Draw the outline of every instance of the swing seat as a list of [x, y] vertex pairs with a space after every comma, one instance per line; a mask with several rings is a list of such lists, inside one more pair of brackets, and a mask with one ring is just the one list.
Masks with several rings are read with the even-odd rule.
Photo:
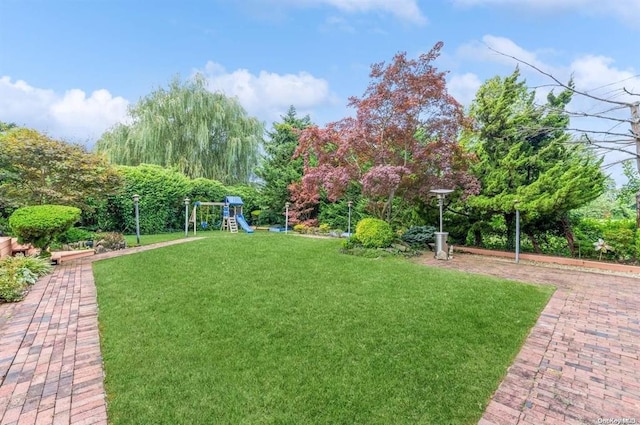
[[202, 221], [201, 224], [200, 224], [203, 229], [206, 229], [208, 227], [208, 223], [206, 221]]

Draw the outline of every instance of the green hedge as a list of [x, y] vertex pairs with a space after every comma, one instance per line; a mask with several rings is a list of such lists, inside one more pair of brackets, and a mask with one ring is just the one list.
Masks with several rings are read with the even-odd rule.
[[607, 253], [601, 257], [611, 260], [624, 261], [626, 262], [639, 259], [640, 255], [640, 232], [637, 231], [635, 220], [631, 219], [606, 220], [589, 218], [580, 218], [573, 227], [576, 242], [579, 248], [581, 257], [600, 258], [599, 253], [595, 251], [594, 243], [601, 239], [614, 249]]
[[14, 234], [18, 236], [19, 241], [23, 243], [30, 243], [44, 251], [56, 237], [64, 233], [69, 229], [80, 219], [81, 211], [79, 208], [59, 205], [39, 205], [19, 208], [9, 217], [9, 223]]
[[245, 185], [227, 187], [218, 181], [202, 178], [190, 179], [178, 171], [155, 165], [143, 164], [138, 166], [123, 166], [117, 167], [123, 176], [123, 185], [118, 194], [111, 196], [95, 205], [95, 210], [84, 215], [83, 227], [96, 231], [113, 232], [128, 234], [135, 233], [135, 211], [133, 195], [139, 195], [139, 208], [140, 230], [141, 234], [153, 234], [184, 229], [185, 211], [184, 199], [188, 197], [191, 201], [190, 210], [195, 201], [222, 202], [227, 195], [241, 196], [243, 200], [245, 217], [249, 219], [251, 211], [258, 208], [258, 193], [255, 188]]

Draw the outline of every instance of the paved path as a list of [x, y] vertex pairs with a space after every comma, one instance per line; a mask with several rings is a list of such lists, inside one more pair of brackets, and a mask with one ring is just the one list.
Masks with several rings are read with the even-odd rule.
[[558, 289], [544, 310], [506, 376], [490, 402], [479, 424], [587, 424], [640, 423], [640, 278], [586, 272], [574, 269], [563, 269], [514, 263], [506, 260], [474, 255], [458, 255], [451, 261], [438, 261], [427, 255], [417, 260], [425, 264], [508, 278], [521, 281], [555, 285]]
[[[614, 423], [610, 419], [640, 422], [640, 279], [618, 276], [519, 264], [499, 259], [470, 255], [459, 255], [452, 261], [437, 261], [427, 256], [417, 260], [425, 264], [557, 286], [557, 290], [538, 321], [486, 410], [479, 424], [531, 424], [535, 423], [580, 424]], [[0, 305], [0, 425], [29, 424], [107, 424], [107, 419], [97, 317], [96, 292], [91, 267], [93, 261], [196, 239], [191, 238], [99, 255], [56, 267], [53, 274], [40, 280], [21, 303]]]
[[10, 304], [0, 304], [0, 425], [47, 424], [71, 424], [76, 425], [107, 424], [107, 417], [97, 316], [96, 290], [92, 274], [91, 261], [134, 253], [173, 244], [196, 240], [196, 237], [102, 254], [57, 266], [52, 274], [40, 279], [22, 302]]

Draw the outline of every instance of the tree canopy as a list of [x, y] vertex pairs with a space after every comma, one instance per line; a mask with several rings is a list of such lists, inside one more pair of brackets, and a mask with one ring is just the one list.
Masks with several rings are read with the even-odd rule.
[[97, 144], [97, 151], [105, 153], [112, 162], [123, 165], [135, 165], [146, 163], [172, 167], [192, 178], [202, 177], [218, 180], [226, 184], [244, 183], [248, 182], [257, 163], [258, 151], [263, 135], [263, 126], [257, 119], [249, 116], [236, 99], [207, 90], [204, 78], [198, 76], [184, 82], [174, 78], [167, 89], [159, 88], [141, 99], [129, 112], [129, 124], [120, 124], [104, 134]]
[[369, 198], [369, 209], [375, 216], [390, 221], [391, 207], [395, 198], [411, 202], [418, 202], [430, 196], [429, 190], [438, 187], [457, 188], [469, 195], [478, 191], [477, 180], [467, 172], [470, 156], [466, 154], [458, 142], [458, 135], [466, 123], [461, 105], [446, 90], [445, 74], [432, 65], [439, 55], [443, 44], [438, 42], [431, 50], [415, 59], [409, 59], [405, 53], [398, 53], [390, 64], [380, 63], [372, 65], [370, 75], [371, 81], [362, 98], [351, 97], [348, 105], [356, 110], [356, 116], [328, 124], [323, 128], [312, 126], [302, 131], [296, 155], [304, 159], [304, 175], [301, 183], [292, 186], [292, 195], [297, 211], [306, 210], [324, 194], [332, 201], [340, 199], [354, 181], [359, 185], [363, 194]]
[[299, 182], [303, 173], [303, 164], [300, 158], [294, 159], [292, 158], [298, 146], [299, 140], [299, 132], [307, 128], [312, 124], [309, 115], [299, 118], [295, 109], [292, 105], [285, 116], [281, 116], [282, 120], [273, 124], [273, 130], [268, 133], [269, 138], [264, 143], [264, 157], [260, 166], [256, 171], [257, 176], [264, 180], [261, 188], [262, 198], [262, 213], [263, 219], [270, 223], [285, 222], [282, 213], [285, 203], [290, 199], [289, 186], [294, 183]]
[[99, 198], [113, 192], [120, 183], [119, 175], [103, 156], [87, 152], [84, 147], [52, 139], [34, 130], [14, 127], [0, 134], [0, 209], [43, 204], [60, 204], [88, 209], [87, 200], [91, 198]]
[[505, 78], [495, 77], [481, 86], [471, 108], [471, 116], [476, 122], [477, 128], [465, 134], [467, 146], [477, 154], [479, 160], [473, 167], [474, 173], [482, 183], [481, 193], [468, 199], [468, 204], [479, 218], [485, 220], [494, 215], [502, 215], [506, 221], [508, 248], [514, 247], [515, 208], [523, 212], [524, 229], [532, 236], [535, 232], [551, 226], [569, 231], [566, 216], [569, 211], [579, 207], [598, 197], [604, 190], [605, 177], [600, 168], [601, 162], [579, 144], [573, 143], [567, 129], [569, 118], [564, 109], [571, 99], [572, 92], [566, 89], [557, 95], [549, 93], [545, 107], [535, 106], [535, 91], [529, 91], [517, 68], [513, 74]]

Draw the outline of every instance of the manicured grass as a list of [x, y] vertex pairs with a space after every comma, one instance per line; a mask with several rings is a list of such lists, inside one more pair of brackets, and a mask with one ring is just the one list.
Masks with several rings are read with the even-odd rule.
[[94, 272], [98, 288], [99, 315], [110, 423], [116, 424], [376, 424], [432, 423], [475, 424], [551, 293], [552, 289], [420, 266], [398, 258], [368, 259], [338, 254], [339, 241], [260, 233], [254, 235], [219, 233], [203, 240], [94, 263]]

